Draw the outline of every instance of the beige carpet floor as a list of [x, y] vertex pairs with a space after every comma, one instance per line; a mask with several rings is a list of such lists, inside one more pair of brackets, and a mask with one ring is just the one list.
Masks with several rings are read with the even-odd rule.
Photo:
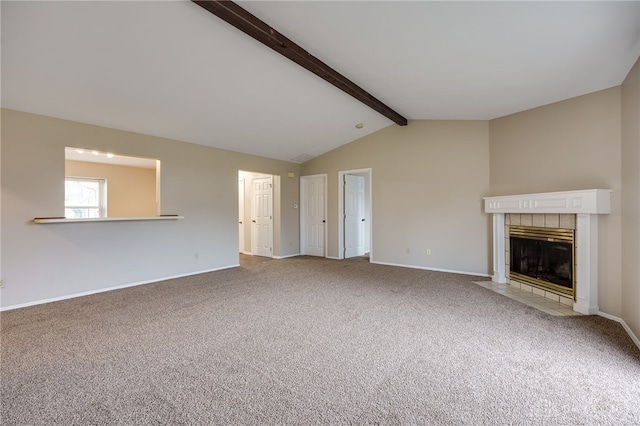
[[553, 317], [474, 284], [475, 277], [370, 264], [361, 259], [342, 261], [303, 257], [256, 263], [247, 266], [0, 313], [1, 340], [0, 423], [10, 425], [276, 424], [575, 425], [640, 425], [640, 351], [618, 323], [599, 317]]

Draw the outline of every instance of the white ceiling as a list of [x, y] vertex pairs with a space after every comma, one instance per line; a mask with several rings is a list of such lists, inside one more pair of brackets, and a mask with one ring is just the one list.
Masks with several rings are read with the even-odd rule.
[[[1, 1], [2, 63], [2, 106], [8, 108], [291, 161], [302, 154], [318, 155], [394, 123], [189, 1], [37, 2]], [[487, 2], [311, 1], [281, 2], [238, 2], [246, 9], [409, 119], [490, 119], [621, 84], [640, 53], [640, 2]], [[361, 131], [354, 127], [360, 121], [366, 125]]]

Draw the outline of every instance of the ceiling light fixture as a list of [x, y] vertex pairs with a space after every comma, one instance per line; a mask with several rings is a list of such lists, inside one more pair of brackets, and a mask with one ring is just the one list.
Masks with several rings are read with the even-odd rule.
[[359, 123], [355, 125], [356, 129], [361, 129], [365, 126], [364, 125], [363, 123]]

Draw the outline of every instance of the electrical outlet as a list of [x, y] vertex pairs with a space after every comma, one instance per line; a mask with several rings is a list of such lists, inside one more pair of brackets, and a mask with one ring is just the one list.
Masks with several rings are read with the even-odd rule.
[[4, 288], [5, 286], [5, 280], [1, 278], [0, 279], [0, 288]]
[[406, 248], [405, 250], [406, 254], [410, 254], [410, 248]]
[[431, 253], [431, 249], [426, 249], [426, 255], [430, 255], [429, 256], [433, 253]]
[[199, 259], [199, 253], [196, 252], [194, 255], [194, 259], [197, 260]]

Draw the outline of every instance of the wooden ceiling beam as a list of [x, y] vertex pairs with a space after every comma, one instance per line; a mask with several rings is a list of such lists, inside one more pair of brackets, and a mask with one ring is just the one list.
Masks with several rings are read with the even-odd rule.
[[407, 119], [373, 96], [353, 82], [320, 60], [252, 14], [247, 11], [232, 1], [205, 0], [205, 1], [191, 0], [196, 4], [260, 42], [274, 50], [348, 94], [401, 126], [407, 125]]

